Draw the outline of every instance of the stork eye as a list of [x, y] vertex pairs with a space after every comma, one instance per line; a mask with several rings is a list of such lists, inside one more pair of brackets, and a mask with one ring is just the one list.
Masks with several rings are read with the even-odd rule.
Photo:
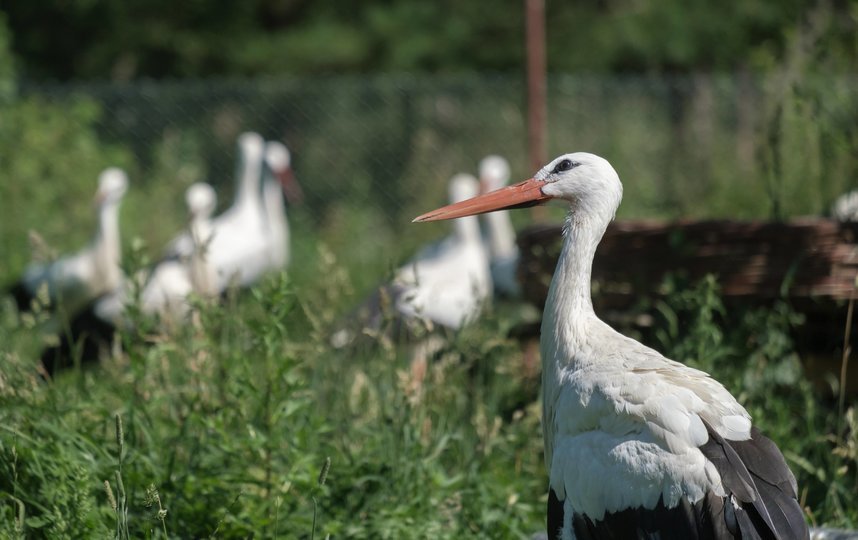
[[579, 164], [574, 162], [569, 159], [564, 159], [555, 166], [553, 173], [565, 172], [577, 166]]

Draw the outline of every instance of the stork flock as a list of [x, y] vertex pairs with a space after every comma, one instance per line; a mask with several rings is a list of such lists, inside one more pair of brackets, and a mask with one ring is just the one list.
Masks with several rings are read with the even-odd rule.
[[159, 317], [166, 324], [180, 324], [186, 320], [193, 296], [213, 298], [221, 294], [232, 284], [244, 287], [252, 285], [266, 273], [284, 268], [289, 263], [289, 232], [284, 196], [301, 196], [291, 168], [291, 156], [286, 146], [277, 141], [266, 141], [256, 133], [248, 132], [239, 136], [235, 196], [232, 206], [216, 217], [212, 217], [217, 205], [215, 190], [207, 183], [194, 183], [185, 193], [188, 224], [167, 246], [159, 262], [130, 276], [124, 275], [121, 266], [119, 207], [129, 188], [128, 176], [119, 168], [108, 168], [101, 173], [96, 196], [97, 227], [91, 243], [76, 254], [45, 263], [31, 263], [10, 290], [20, 311], [38, 309], [55, 313], [46, 326], [61, 335], [60, 344], [45, 350], [42, 356], [43, 365], [48, 372], [68, 361], [76, 341], [83, 341], [84, 356], [95, 357], [100, 343], [108, 341], [117, 327], [130, 328], [134, 323], [127, 310], [139, 290], [139, 307], [143, 313]]
[[[568, 206], [563, 246], [544, 310], [541, 334], [544, 457], [548, 473], [547, 530], [549, 540], [598, 539], [809, 539], [795, 479], [778, 447], [755, 427], [749, 413], [724, 386], [705, 373], [678, 363], [612, 329], [595, 314], [591, 298], [591, 269], [596, 249], [622, 198], [622, 185], [614, 168], [602, 157], [581, 152], [558, 156], [529, 179], [508, 187], [509, 167], [503, 159], [492, 155], [480, 163], [480, 181], [465, 173], [453, 177], [449, 184], [450, 205], [414, 218], [416, 222], [456, 219], [450, 237], [426, 248], [402, 268], [362, 307], [363, 324], [377, 324], [383, 296], [402, 319], [421, 319], [455, 330], [475, 318], [492, 293], [515, 296], [517, 256], [514, 232], [506, 210], [561, 200]], [[240, 158], [236, 201], [228, 211], [211, 220], [215, 194], [206, 185], [194, 185], [187, 193], [190, 226], [169, 245], [165, 259], [147, 273], [142, 298], [144, 310], [182, 317], [189, 294], [216, 295], [232, 282], [247, 286], [267, 271], [288, 264], [288, 233], [280, 186], [290, 182], [289, 155], [283, 146], [246, 133], [239, 138]], [[18, 290], [32, 297], [45, 285], [52, 300], [62, 298], [70, 311], [90, 304], [99, 319], [121, 325], [128, 280], [118, 269], [117, 207], [128, 186], [122, 171], [108, 169], [99, 182], [99, 230], [90, 247], [73, 257], [27, 270]], [[352, 336], [344, 329], [331, 339], [337, 347], [348, 343]], [[477, 219], [487, 213], [485, 238]]]

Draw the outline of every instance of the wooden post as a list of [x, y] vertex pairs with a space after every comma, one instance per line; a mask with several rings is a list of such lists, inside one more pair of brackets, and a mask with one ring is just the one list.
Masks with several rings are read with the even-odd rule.
[[[528, 141], [530, 173], [535, 172], [547, 162], [546, 132], [546, 79], [545, 8], [544, 0], [524, 0], [525, 6], [527, 77], [527, 91]], [[537, 220], [544, 218], [544, 209], [538, 206], [533, 208], [533, 217]]]

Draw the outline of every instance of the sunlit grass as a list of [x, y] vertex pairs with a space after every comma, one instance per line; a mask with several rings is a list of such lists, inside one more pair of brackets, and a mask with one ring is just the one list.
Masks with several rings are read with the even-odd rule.
[[[327, 333], [345, 301], [333, 288], [296, 289], [285, 275], [273, 276], [256, 289], [219, 305], [200, 302], [193, 323], [168, 334], [156, 330], [124, 335], [124, 352], [93, 366], [70, 370], [48, 384], [37, 375], [27, 341], [32, 331], [20, 325], [9, 304], [4, 307], [0, 332], [4, 368], [0, 373], [0, 535], [11, 537], [175, 537], [386, 538], [524, 538], [542, 529], [545, 493], [538, 400], [538, 374], [524, 367], [521, 344], [505, 337], [517, 308], [501, 305], [478, 323], [451, 337], [434, 357], [419, 385], [409, 367], [409, 348], [383, 340], [365, 340], [358, 348], [342, 352], [328, 345]], [[657, 333], [649, 339], [670, 355], [711, 371], [746, 404], [760, 426], [781, 446], [798, 477], [802, 500], [813, 522], [853, 527], [858, 519], [856, 481], [856, 421], [853, 407], [846, 413], [844, 436], [837, 435], [837, 409], [819, 398], [803, 377], [788, 336], [789, 325], [800, 323], [785, 305], [728, 317], [720, 303], [714, 281], [679, 289], [655, 308]], [[349, 278], [331, 255], [319, 254], [320, 271], [343, 283]]]

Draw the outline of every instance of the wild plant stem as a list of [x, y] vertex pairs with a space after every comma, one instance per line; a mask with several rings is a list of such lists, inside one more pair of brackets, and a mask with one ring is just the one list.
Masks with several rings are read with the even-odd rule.
[[311, 540], [314, 540], [315, 534], [316, 523], [317, 513], [317, 502], [315, 497], [312, 497], [313, 505], [313, 517], [311, 533]]
[[841, 362], [841, 367], [839, 384], [837, 432], [838, 432], [838, 438], [842, 440], [843, 436], [843, 422], [845, 403], [846, 378], [848, 369], [849, 356], [851, 352], [850, 340], [856, 288], [853, 288], [849, 301], [847, 312], [846, 326], [844, 334], [844, 341]]

